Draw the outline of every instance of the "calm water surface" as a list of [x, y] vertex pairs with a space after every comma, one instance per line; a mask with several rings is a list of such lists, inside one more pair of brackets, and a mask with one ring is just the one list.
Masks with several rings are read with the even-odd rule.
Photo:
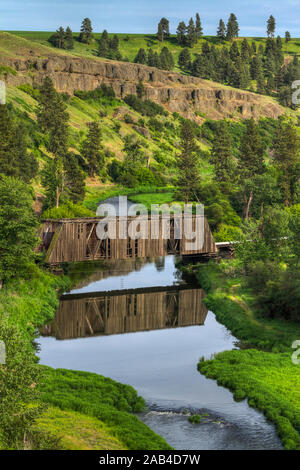
[[[268, 423], [262, 414], [250, 408], [245, 401], [236, 403], [227, 389], [218, 386], [216, 382], [206, 378], [197, 371], [197, 361], [203, 356], [209, 358], [212, 354], [237, 347], [236, 340], [225, 327], [217, 322], [213, 313], [208, 311], [202, 301], [205, 292], [194, 286], [185, 285], [176, 270], [174, 256], [146, 261], [108, 262], [106, 269], [92, 274], [89, 279], [82, 282], [70, 294], [83, 294], [82, 298], [65, 297], [61, 303], [53, 324], [43, 329], [44, 336], [39, 338], [41, 363], [49, 366], [95, 372], [133, 386], [147, 401], [149, 410], [140, 417], [146, 424], [162, 436], [176, 449], [281, 449], [282, 447], [272, 424]], [[199, 425], [189, 423], [188, 414], [192, 412], [199, 412], [207, 415]], [[130, 293], [122, 294], [124, 289], [131, 289]], [[142, 288], [147, 288], [143, 294]]]

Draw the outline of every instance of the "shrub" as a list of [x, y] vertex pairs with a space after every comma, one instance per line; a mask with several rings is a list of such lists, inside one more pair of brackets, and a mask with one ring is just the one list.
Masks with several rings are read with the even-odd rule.
[[163, 107], [152, 101], [148, 100], [143, 100], [134, 95], [130, 94], [132, 95], [128, 95], [124, 98], [124, 102], [127, 104], [136, 111], [143, 115], [145, 115], [149, 117], [152, 117], [158, 115], [166, 115], [168, 114], [164, 109]]
[[71, 201], [67, 201], [58, 208], [54, 208], [48, 209], [43, 213], [43, 218], [46, 219], [74, 218], [79, 217], [93, 217], [96, 215], [92, 211], [79, 204], [75, 204]]
[[196, 414], [189, 416], [189, 418], [188, 419], [190, 423], [195, 424], [199, 424], [201, 421], [202, 420], [201, 415], [197, 414]]

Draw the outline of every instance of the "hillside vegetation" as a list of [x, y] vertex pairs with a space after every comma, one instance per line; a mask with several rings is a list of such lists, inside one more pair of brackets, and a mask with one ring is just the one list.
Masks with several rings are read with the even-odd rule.
[[[177, 64], [180, 52], [182, 48], [177, 42], [176, 34], [171, 35], [170, 38], [164, 40], [164, 42], [160, 42], [155, 34], [137, 34], [109, 33], [110, 38], [117, 34], [119, 38], [119, 49], [122, 57], [127, 57], [130, 61], [134, 61], [139, 49], [142, 48], [147, 49], [152, 48], [154, 52], [160, 53], [163, 47], [167, 46], [174, 57], [174, 62]], [[78, 41], [79, 33], [74, 33], [74, 49], [63, 52], [74, 55], [73, 54], [85, 57], [95, 57], [97, 54], [97, 45], [96, 41], [100, 39], [102, 33], [94, 33], [95, 42], [88, 44], [82, 43]], [[49, 47], [49, 39], [55, 32], [37, 31], [7, 31], [10, 33], [22, 38], [27, 39], [37, 44]], [[217, 47], [221, 47], [220, 42], [216, 36], [203, 36], [198, 42], [190, 48], [190, 53], [195, 55], [201, 53], [203, 44], [206, 42]], [[300, 38], [292, 38], [283, 48], [285, 54], [291, 56], [296, 55], [300, 55]], [[266, 42], [266, 37], [246, 37], [250, 45], [254, 41], [257, 47], [261, 44], [265, 46]], [[240, 36], [236, 41], [241, 43], [244, 38]], [[180, 70], [176, 64], [174, 69]]]

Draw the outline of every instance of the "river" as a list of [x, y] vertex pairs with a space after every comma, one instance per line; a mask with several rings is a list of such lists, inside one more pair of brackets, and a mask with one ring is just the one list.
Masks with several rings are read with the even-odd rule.
[[[131, 385], [147, 400], [148, 410], [139, 416], [146, 424], [163, 437], [176, 449], [202, 450], [207, 449], [282, 449], [274, 427], [261, 413], [249, 407], [246, 401], [236, 403], [228, 390], [217, 385], [216, 381], [205, 378], [197, 370], [197, 363], [200, 357], [210, 358], [214, 353], [238, 347], [237, 341], [226, 328], [217, 322], [214, 314], [208, 311], [202, 301], [205, 294], [202, 289], [183, 280], [176, 269], [174, 255], [159, 259], [118, 261], [110, 261], [78, 283], [76, 287], [61, 300], [59, 309], [52, 324], [44, 327], [40, 339], [40, 362], [55, 368], [68, 368], [98, 373]], [[203, 417], [201, 424], [191, 424], [188, 420], [189, 413], [202, 413]]]

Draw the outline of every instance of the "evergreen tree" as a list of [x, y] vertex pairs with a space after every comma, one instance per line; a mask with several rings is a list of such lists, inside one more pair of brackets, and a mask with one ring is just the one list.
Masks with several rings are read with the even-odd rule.
[[0, 105], [0, 174], [13, 177], [18, 178], [28, 183], [36, 176], [38, 169], [38, 163], [34, 155], [28, 152], [27, 147], [27, 136], [24, 127], [21, 125], [15, 125], [6, 105]]
[[[27, 184], [15, 178], [2, 175], [0, 179], [0, 278], [1, 284], [15, 277], [19, 277], [26, 274], [29, 265], [34, 263], [34, 251], [37, 241], [36, 232], [37, 222], [33, 209], [33, 191]], [[1, 393], [0, 408], [3, 401], [3, 381], [1, 381]]]
[[275, 28], [276, 26], [275, 19], [271, 14], [267, 22], [267, 36], [273, 38], [274, 38]]
[[285, 34], [285, 42], [287, 46], [290, 40], [291, 40], [291, 36], [289, 31], [286, 31]]
[[232, 61], [236, 61], [239, 56], [240, 58], [240, 54], [238, 46], [236, 42], [233, 42], [230, 48], [230, 57]]
[[262, 140], [260, 135], [258, 126], [255, 122], [253, 118], [245, 121], [246, 127], [245, 131], [242, 136], [241, 143], [239, 150], [240, 155], [239, 164], [239, 168], [243, 178], [252, 178], [254, 175], [263, 173], [265, 169], [264, 160], [264, 152]]
[[174, 67], [174, 61], [172, 53], [171, 53], [167, 47], [164, 47], [161, 52], [159, 57], [160, 59], [160, 68], [161, 68], [165, 70], [172, 70]]
[[250, 69], [251, 71], [251, 77], [253, 80], [257, 80], [258, 77], [263, 74], [263, 69], [262, 60], [260, 55], [255, 55], [251, 61]]
[[157, 52], [155, 52], [153, 56], [154, 67], [161, 68], [160, 58]]
[[238, 37], [239, 33], [239, 28], [237, 19], [235, 15], [236, 14], [231, 13], [227, 25], [227, 30], [226, 28], [227, 33], [226, 34], [226, 38], [227, 40], [231, 40], [234, 38]]
[[215, 169], [214, 178], [220, 183], [231, 183], [234, 176], [234, 163], [232, 153], [232, 147], [231, 138], [228, 129], [228, 125], [225, 120], [217, 122], [216, 130], [214, 136], [213, 144], [211, 154], [211, 163], [214, 164]]
[[145, 95], [145, 88], [143, 83], [141, 79], [140, 78], [136, 88], [137, 97], [142, 100]]
[[241, 54], [242, 60], [248, 63], [250, 63], [249, 62], [251, 55], [251, 51], [250, 47], [246, 38], [244, 38], [242, 42], [241, 50]]
[[224, 21], [221, 19], [220, 18], [219, 25], [217, 30], [217, 34], [218, 38], [222, 41], [225, 40], [226, 34], [226, 27]]
[[47, 147], [54, 157], [54, 161], [56, 180], [56, 207], [59, 207], [60, 199], [63, 191], [64, 173], [64, 167], [63, 163], [68, 149], [68, 143], [69, 129], [68, 124], [69, 116], [66, 110], [66, 105], [60, 95], [56, 91], [50, 78], [46, 77], [40, 89], [38, 113], [37, 113], [38, 123], [42, 131], [46, 133], [48, 137]]
[[[42, 373], [41, 368], [37, 363], [36, 357], [29, 347], [28, 341], [24, 339], [24, 327], [17, 326], [21, 321], [11, 321], [8, 317], [8, 313], [1, 316], [0, 325], [0, 338], [4, 342], [6, 351], [5, 365], [1, 365], [0, 372], [1, 394], [0, 409], [1, 444], [3, 449], [25, 450], [30, 444], [30, 436], [37, 436], [37, 419], [42, 417], [45, 410], [45, 405], [41, 404], [39, 387], [37, 386], [41, 381]], [[19, 249], [22, 257], [21, 246], [20, 244]], [[17, 278], [20, 271], [16, 270]], [[16, 267], [18, 267], [18, 260], [16, 259]], [[11, 239], [13, 243], [16, 243], [15, 239]], [[26, 216], [23, 217], [26, 224]], [[22, 197], [22, 190], [19, 195]]]
[[185, 203], [188, 203], [190, 199], [194, 195], [199, 184], [199, 174], [197, 158], [195, 151], [196, 151], [196, 146], [194, 138], [194, 132], [192, 123], [186, 119], [181, 126], [181, 153], [178, 157], [178, 165], [179, 175], [177, 185], [179, 192], [184, 195]]
[[179, 45], [181, 46], [185, 46], [186, 44], [186, 40], [187, 28], [184, 22], [183, 21], [179, 23], [176, 33], [177, 35], [177, 40]]
[[69, 153], [66, 157], [66, 162], [65, 166], [66, 170], [65, 177], [65, 187], [66, 197], [74, 203], [76, 204], [82, 202], [84, 198], [85, 194], [85, 174], [79, 165], [75, 153]]
[[107, 40], [103, 39], [103, 37], [102, 36], [99, 40], [98, 45], [98, 56], [101, 57], [107, 57], [109, 50], [109, 44]]
[[110, 48], [115, 51], [118, 51], [119, 47], [119, 39], [117, 35], [115, 34], [110, 42]]
[[189, 70], [191, 67], [191, 56], [189, 50], [186, 48], [184, 48], [180, 53], [178, 61], [178, 66], [184, 70]]
[[155, 62], [155, 58], [154, 53], [151, 47], [148, 52], [148, 56], [147, 63], [148, 66], [154, 67], [156, 66]]
[[58, 48], [65, 49], [65, 35], [66, 35], [63, 27], [60, 27], [49, 39], [49, 41], [53, 46]]
[[[272, 95], [274, 90], [275, 90], [275, 84], [274, 77], [271, 75], [270, 75], [267, 80], [267, 84], [265, 88], [264, 86], [261, 91], [258, 90], [258, 92], [262, 94], [266, 92], [268, 95]], [[257, 88], [260, 88], [259, 87], [259, 79], [257, 79]], [[264, 79], [262, 76], [262, 80], [264, 81]]]
[[96, 172], [99, 172], [104, 162], [103, 156], [102, 139], [101, 130], [98, 122], [92, 122], [88, 124], [89, 128], [87, 136], [83, 144], [82, 149], [82, 154], [88, 164], [90, 177], [94, 177]]
[[245, 219], [248, 219], [250, 213], [250, 209], [254, 196], [255, 184], [251, 182], [256, 176], [263, 173], [265, 169], [264, 160], [263, 156], [264, 152], [262, 141], [258, 128], [253, 118], [245, 121], [246, 125], [246, 129], [242, 137], [239, 151], [240, 151], [239, 167], [242, 190], [243, 195], [244, 215]]
[[239, 85], [238, 87], [242, 89], [246, 89], [249, 87], [251, 79], [249, 67], [247, 63], [243, 62], [241, 58], [238, 58], [236, 65], [238, 71], [239, 77]]
[[[266, 91], [271, 86], [271, 82], [269, 81], [267, 85], [267, 89], [266, 88], [264, 76], [262, 71], [258, 73], [256, 79], [256, 88], [258, 93], [261, 94], [265, 94], [266, 92]], [[271, 90], [269, 94], [273, 93], [272, 92], [272, 87]]]
[[295, 191], [294, 185], [295, 186], [299, 177], [299, 170], [297, 173], [297, 166], [299, 169], [299, 140], [296, 127], [292, 123], [291, 121], [284, 121], [283, 119], [279, 119], [275, 134], [273, 145], [274, 151], [274, 158], [275, 164], [280, 174], [279, 182], [286, 206], [288, 206], [293, 202], [292, 197]]
[[195, 59], [192, 65], [192, 72], [194, 76], [203, 78], [204, 74], [205, 65], [204, 64], [203, 56], [198, 54], [197, 54]]
[[162, 42], [170, 37], [169, 26], [169, 22], [166, 18], [162, 18], [159, 23], [158, 26], [158, 28], [157, 37], [160, 42]]
[[89, 18], [85, 18], [82, 23], [80, 32], [79, 39], [80, 42], [89, 44], [92, 42], [93, 38], [93, 30], [92, 26], [91, 21]]
[[157, 39], [161, 42], [163, 42], [164, 38], [164, 34], [162, 25], [161, 24], [161, 23], [158, 24]]
[[146, 64], [147, 64], [147, 55], [145, 49], [141, 48], [140, 48], [134, 60], [135, 63]]
[[66, 28], [65, 39], [65, 45], [66, 49], [70, 50], [74, 48], [74, 42], [72, 30], [71, 31], [70, 27], [68, 27]]
[[203, 35], [203, 30], [199, 13], [196, 13], [196, 17], [195, 30], [197, 40], [201, 38]]
[[253, 56], [257, 53], [257, 49], [256, 44], [253, 40], [252, 42], [251, 47], [251, 56]]
[[191, 18], [188, 25], [187, 30], [186, 39], [186, 43], [188, 47], [192, 47], [196, 44], [197, 40], [195, 25], [193, 18]]

